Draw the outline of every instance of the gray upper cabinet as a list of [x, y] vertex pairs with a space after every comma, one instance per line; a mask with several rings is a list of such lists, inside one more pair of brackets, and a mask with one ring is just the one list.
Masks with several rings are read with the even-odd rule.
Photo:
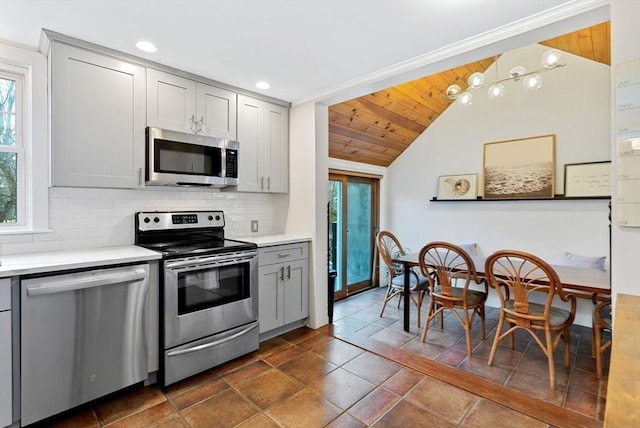
[[236, 140], [236, 93], [179, 76], [157, 70], [148, 67], [147, 72], [147, 122], [148, 126], [189, 133], [194, 133], [232, 140]]
[[52, 181], [54, 186], [134, 188], [143, 186], [143, 179], [146, 106], [145, 87], [145, 68], [116, 58], [60, 43], [53, 42], [49, 58], [51, 67], [52, 143]]
[[237, 188], [238, 191], [255, 192], [288, 193], [289, 187], [288, 148], [288, 109], [240, 94], [238, 98], [238, 139], [240, 143], [239, 164], [239, 174], [240, 184]]

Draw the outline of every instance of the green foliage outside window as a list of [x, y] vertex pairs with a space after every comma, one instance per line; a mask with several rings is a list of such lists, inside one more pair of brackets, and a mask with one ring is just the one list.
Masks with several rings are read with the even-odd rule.
[[[15, 223], [17, 219], [17, 154], [13, 152], [5, 152], [0, 150], [0, 223]], [[16, 117], [15, 106], [15, 81], [4, 78], [0, 78], [0, 147], [15, 146], [15, 121]]]

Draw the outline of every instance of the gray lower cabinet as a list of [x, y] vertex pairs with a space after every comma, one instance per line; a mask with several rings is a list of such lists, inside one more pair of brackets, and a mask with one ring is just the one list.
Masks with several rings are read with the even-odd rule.
[[11, 280], [8, 278], [4, 279], [0, 279], [0, 427], [11, 425], [12, 421], [12, 348], [11, 321]]
[[259, 265], [259, 312], [260, 334], [264, 333], [304, 319], [308, 316], [308, 242], [289, 244], [260, 248], [258, 261]]

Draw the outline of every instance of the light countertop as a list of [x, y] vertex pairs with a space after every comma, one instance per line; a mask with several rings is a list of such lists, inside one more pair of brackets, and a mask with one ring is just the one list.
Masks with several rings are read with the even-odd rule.
[[311, 238], [308, 236], [285, 234], [280, 234], [278, 235], [273, 235], [251, 236], [253, 235], [239, 237], [227, 236], [228, 239], [232, 239], [254, 243], [258, 245], [258, 247], [263, 247], [303, 242], [311, 241]]
[[18, 254], [0, 256], [0, 278], [18, 275], [52, 272], [56, 271], [112, 265], [124, 263], [141, 262], [160, 259], [162, 254], [137, 246], [132, 246], [111, 247], [36, 253]]

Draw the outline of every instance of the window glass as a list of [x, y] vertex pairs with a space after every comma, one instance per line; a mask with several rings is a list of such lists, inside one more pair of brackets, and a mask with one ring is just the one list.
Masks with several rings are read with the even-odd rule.
[[0, 77], [0, 145], [7, 146], [15, 146], [16, 142], [15, 137], [15, 118], [16, 112], [15, 108], [16, 100], [16, 80]]
[[14, 224], [18, 222], [18, 201], [19, 197], [18, 193], [19, 185], [18, 181], [19, 171], [19, 151], [16, 146], [18, 146], [16, 138], [16, 106], [18, 93], [16, 90], [16, 80], [0, 74], [0, 224]]

